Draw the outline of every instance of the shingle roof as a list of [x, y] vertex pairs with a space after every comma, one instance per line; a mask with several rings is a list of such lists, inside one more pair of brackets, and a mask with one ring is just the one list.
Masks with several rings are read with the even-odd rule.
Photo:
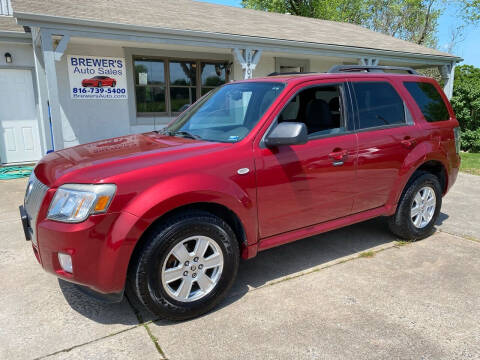
[[187, 0], [109, 0], [97, 0], [93, 1], [77, 0], [13, 0], [14, 16], [21, 18], [21, 13], [37, 14], [57, 17], [58, 22], [62, 18], [79, 19], [107, 23], [139, 26], [153, 28], [163, 28], [181, 30], [191, 30], [201, 32], [240, 35], [251, 37], [288, 40], [314, 44], [323, 44], [392, 51], [404, 53], [450, 57], [456, 56], [372, 31], [357, 25], [247, 9]]
[[0, 32], [7, 32], [24, 33], [24, 29], [23, 26], [18, 25], [13, 17], [7, 16], [0, 16]]

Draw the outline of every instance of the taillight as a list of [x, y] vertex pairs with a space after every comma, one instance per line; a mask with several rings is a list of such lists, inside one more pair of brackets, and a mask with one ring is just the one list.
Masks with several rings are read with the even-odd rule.
[[457, 154], [461, 153], [460, 152], [460, 144], [461, 132], [460, 127], [456, 127], [452, 130], [454, 131], [455, 145]]

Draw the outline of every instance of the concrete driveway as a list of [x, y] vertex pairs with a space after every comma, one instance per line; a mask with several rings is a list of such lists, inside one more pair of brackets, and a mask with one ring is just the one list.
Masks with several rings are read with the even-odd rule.
[[108, 305], [96, 302], [79, 293], [71, 285], [43, 272], [34, 257], [29, 243], [25, 242], [17, 212], [17, 205], [22, 202], [26, 180], [0, 182], [1, 203], [0, 210], [0, 359], [196, 359], [393, 359], [480, 359], [480, 177], [461, 173], [458, 182], [445, 199], [437, 233], [425, 240], [405, 245], [399, 242], [389, 233], [384, 220], [378, 219], [300, 241], [259, 254], [257, 258], [242, 263], [234, 289], [220, 307], [200, 318], [182, 323], [171, 323], [155, 319], [143, 311], [132, 308], [126, 300], [119, 304]]

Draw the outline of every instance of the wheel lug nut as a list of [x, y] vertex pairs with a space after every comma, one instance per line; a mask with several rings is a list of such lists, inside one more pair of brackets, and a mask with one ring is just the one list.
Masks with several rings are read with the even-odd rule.
[[196, 278], [197, 274], [195, 273], [193, 273], [192, 276], [194, 278]]
[[197, 257], [196, 256], [193, 260], [194, 262], [198, 262], [199, 258]]
[[184, 263], [185, 266], [189, 266], [189, 261], [185, 261], [185, 265]]
[[203, 267], [203, 264], [201, 264], [197, 267], [200, 269], [204, 268]]
[[189, 275], [188, 274], [188, 271], [186, 271], [182, 274], [185, 276]]

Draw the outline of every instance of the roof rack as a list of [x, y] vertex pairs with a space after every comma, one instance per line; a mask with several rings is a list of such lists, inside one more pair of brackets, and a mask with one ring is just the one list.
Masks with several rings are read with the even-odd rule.
[[283, 72], [285, 73], [279, 72], [273, 72], [267, 75], [268, 77], [270, 76], [287, 75], [291, 75], [306, 74], [313, 74], [316, 72]]
[[384, 73], [393, 70], [401, 71], [405, 71], [410, 74], [415, 75], [419, 74], [413, 69], [408, 67], [386, 66], [374, 66], [352, 65], [337, 65], [330, 68], [327, 73], [332, 73], [355, 72], [363, 72], [361, 71], [376, 73]]

